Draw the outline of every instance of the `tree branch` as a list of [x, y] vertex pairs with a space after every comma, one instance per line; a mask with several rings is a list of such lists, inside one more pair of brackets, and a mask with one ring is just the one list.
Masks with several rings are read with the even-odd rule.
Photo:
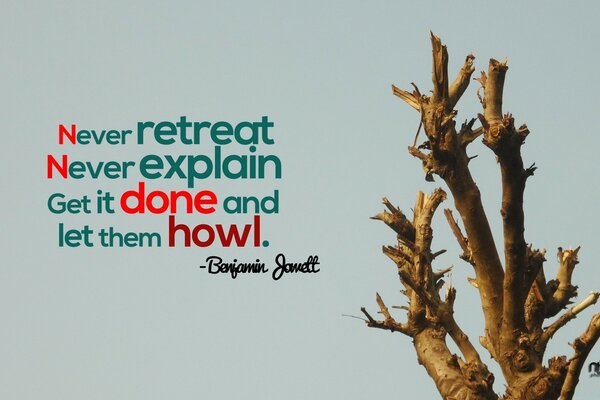
[[600, 336], [600, 313], [596, 313], [592, 318], [585, 332], [575, 340], [572, 346], [575, 351], [575, 353], [568, 363], [568, 371], [560, 395], [560, 400], [571, 400], [573, 397], [575, 389], [579, 381], [579, 376], [588, 355]]
[[366, 310], [364, 306], [360, 309], [367, 318], [366, 322], [367, 326], [385, 330], [388, 330], [392, 332], [400, 332], [408, 336], [413, 336], [414, 332], [408, 324], [399, 323], [390, 315], [389, 310], [383, 301], [378, 293], [376, 295], [376, 300], [380, 308], [380, 312], [383, 314], [385, 319], [382, 321], [375, 320]]
[[545, 312], [546, 302], [548, 297], [546, 287], [546, 283], [543, 271], [543, 268], [539, 272], [530, 289], [525, 304], [525, 310], [526, 328], [533, 336], [542, 334], [542, 326], [545, 319]]
[[449, 93], [448, 84], [449, 86], [448, 75], [448, 55], [446, 46], [442, 45], [440, 38], [431, 33], [432, 52], [433, 54], [432, 80], [434, 85], [432, 98], [433, 102], [447, 101], [447, 105], [448, 109], [452, 109], [448, 100]]
[[578, 258], [578, 253], [580, 248], [564, 250], [559, 247], [558, 251], [559, 267], [557, 277], [558, 287], [550, 300], [546, 310], [546, 317], [551, 317], [555, 315], [567, 305], [568, 305], [571, 299], [577, 295], [577, 286], [572, 285], [572, 276], [575, 266], [579, 263]]
[[466, 58], [464, 64], [460, 70], [457, 77], [450, 87], [449, 90], [449, 107], [452, 108], [458, 103], [458, 101], [468, 86], [469, 85], [471, 76], [475, 69], [473, 66], [473, 62], [475, 58], [474, 54], [469, 54]]
[[370, 219], [381, 220], [394, 230], [402, 240], [408, 243], [414, 243], [415, 239], [415, 228], [408, 219], [402, 212], [402, 211], [392, 205], [387, 198], [383, 197], [383, 204], [392, 212], [383, 211]]
[[575, 306], [571, 308], [558, 319], [545, 329], [540, 336], [536, 345], [536, 349], [540, 354], [544, 353], [547, 344], [557, 331], [564, 326], [570, 321], [576, 318], [578, 314], [587, 308], [596, 303], [600, 295], [598, 292], [591, 292], [585, 299]]
[[502, 178], [502, 206], [501, 213], [503, 220], [505, 263], [505, 276], [503, 288], [503, 325], [504, 335], [511, 337], [512, 341], [516, 340], [518, 331], [525, 328], [525, 317], [524, 306], [529, 289], [525, 283], [525, 274], [527, 263], [527, 247], [524, 236], [524, 225], [523, 196], [527, 175], [523, 165], [520, 148], [526, 136], [529, 132], [525, 126], [515, 130], [513, 117], [509, 114], [502, 116], [502, 99], [505, 76], [508, 67], [506, 63], [491, 58], [487, 75], [482, 74], [480, 81], [484, 86], [484, 96], [483, 101], [484, 115], [478, 115], [484, 128], [484, 143], [497, 155], [500, 166]]
[[464, 237], [460, 228], [454, 218], [450, 209], [445, 209], [444, 213], [453, 233], [457, 240], [463, 252], [459, 257], [474, 266], [474, 263], [471, 256], [471, 251], [469, 247], [467, 238]]
[[505, 75], [508, 68], [506, 61], [500, 62], [494, 59], [490, 59], [487, 77], [484, 80], [484, 87], [485, 93], [483, 102], [485, 119], [490, 123], [499, 122], [502, 118], [502, 110], [503, 90]]
[[412, 92], [408, 92], [400, 89], [394, 85], [392, 85], [392, 90], [393, 94], [405, 101], [409, 105], [418, 111], [421, 109], [420, 104], [420, 95], [418, 95], [416, 91]]
[[545, 256], [546, 252], [545, 248], [542, 250], [534, 249], [530, 244], [527, 249], [527, 263], [524, 275], [524, 281], [523, 290], [526, 292], [530, 292], [534, 283], [538, 277], [542, 280], [541, 285], [536, 285], [535, 290], [539, 291], [539, 296], [541, 300], [545, 301], [547, 296], [540, 292], [545, 288], [546, 284], [545, 277], [543, 271], [543, 264], [546, 260]]
[[467, 336], [458, 325], [453, 316], [453, 304], [455, 296], [455, 289], [449, 287], [445, 303], [439, 297], [438, 288], [435, 284], [430, 261], [432, 257], [422, 257], [423, 254], [431, 254], [430, 250], [432, 237], [430, 225], [435, 211], [446, 196], [445, 192], [437, 188], [430, 197], [419, 195], [415, 209], [414, 224], [418, 233], [415, 242], [416, 248], [421, 250], [421, 256], [417, 255], [414, 262], [416, 269], [416, 281], [411, 275], [400, 267], [399, 272], [402, 281], [413, 290], [416, 295], [424, 302], [439, 323], [444, 327], [458, 347], [467, 362], [481, 363], [479, 355]]
[[461, 146], [464, 148], [478, 137], [482, 135], [484, 131], [483, 127], [480, 127], [474, 130], [472, 128], [476, 119], [473, 118], [468, 122], [463, 123], [460, 130], [459, 134]]

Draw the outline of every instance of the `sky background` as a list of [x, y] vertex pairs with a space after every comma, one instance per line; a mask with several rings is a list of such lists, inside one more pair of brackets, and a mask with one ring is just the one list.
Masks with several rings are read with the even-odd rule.
[[[424, 93], [430, 89], [430, 29], [449, 47], [451, 75], [455, 75], [468, 52], [475, 53], [477, 71], [487, 68], [488, 58], [508, 58], [509, 68], [504, 93], [504, 109], [532, 130], [524, 149], [525, 163], [540, 167], [526, 187], [526, 241], [547, 249], [546, 276], [555, 276], [557, 247], [583, 246], [575, 276], [581, 296], [600, 288], [597, 203], [599, 170], [597, 113], [599, 88], [597, 3], [589, 1], [570, 5], [557, 1], [444, 3], [440, 2], [344, 1], [291, 3], [278, 1], [232, 2], [46, 2], [4, 1], [1, 6], [2, 94], [4, 152], [0, 177], [3, 188], [0, 279], [0, 399], [295, 399], [437, 398], [437, 390], [417, 361], [409, 337], [367, 328], [362, 322], [341, 314], [360, 315], [360, 306], [376, 311], [375, 291], [390, 304], [404, 304], [393, 263], [381, 253], [381, 245], [394, 243], [394, 232], [369, 217], [381, 211], [383, 195], [410, 214], [418, 189], [429, 193], [442, 182], [425, 183], [421, 165], [406, 152], [418, 126], [418, 114], [391, 93], [391, 83], [407, 89], [413, 81]], [[183, 248], [58, 248], [58, 223], [166, 232], [166, 216], [56, 216], [47, 211], [47, 196], [58, 191], [80, 197], [99, 188], [118, 193], [135, 186], [137, 180], [47, 181], [45, 155], [66, 153], [81, 160], [136, 160], [147, 153], [184, 154], [195, 151], [188, 146], [72, 146], [64, 149], [56, 143], [59, 122], [91, 129], [133, 129], [138, 120], [178, 120], [181, 114], [198, 121], [255, 121], [265, 114], [276, 124], [271, 133], [276, 144], [259, 150], [279, 155], [283, 163], [283, 179], [258, 181], [205, 181], [196, 188], [214, 190], [218, 195], [280, 193], [280, 215], [263, 216], [263, 234], [271, 246], [259, 249]], [[456, 317], [474, 341], [483, 333], [477, 291], [465, 282], [471, 268], [457, 257], [460, 251], [440, 211], [435, 220], [434, 249], [449, 249], [434, 267], [455, 266], [451, 281], [457, 288]], [[197, 268], [208, 257], [273, 260], [280, 251], [294, 261], [318, 254], [322, 269], [319, 274], [288, 276], [276, 283], [267, 276], [217, 277]], [[501, 237], [499, 170], [491, 152], [478, 141], [468, 151], [480, 156], [471, 163], [495, 236]], [[572, 354], [567, 343], [584, 330], [592, 313], [590, 309], [557, 335], [547, 354]], [[473, 83], [458, 105], [458, 122], [475, 116], [480, 109]], [[600, 381], [583, 371], [576, 399], [596, 397]], [[195, 217], [189, 221], [242, 222], [244, 217], [229, 218], [221, 212], [211, 218]], [[153, 181], [153, 188], [182, 189], [184, 182]], [[600, 361], [600, 349], [594, 349], [587, 361]], [[497, 392], [503, 391], [501, 375], [495, 368]]]

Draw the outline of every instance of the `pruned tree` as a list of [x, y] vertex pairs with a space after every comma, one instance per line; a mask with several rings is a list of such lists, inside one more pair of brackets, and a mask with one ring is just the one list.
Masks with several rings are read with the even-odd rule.
[[[426, 137], [423, 143], [416, 145], [419, 132], [408, 152], [423, 162], [426, 180], [431, 181], [436, 174], [445, 182], [451, 193], [465, 233], [449, 209], [444, 210], [447, 221], [462, 250], [461, 256], [474, 270], [475, 278], [470, 280], [479, 292], [485, 325], [480, 343], [499, 366], [506, 382], [506, 392], [500, 396], [493, 387], [494, 377], [480, 356], [479, 351], [454, 318], [455, 287], [447, 285], [442, 297], [443, 277], [450, 269], [434, 272], [432, 264], [441, 251], [432, 251], [432, 216], [447, 194], [438, 188], [429, 197], [419, 191], [411, 220], [384, 197], [387, 210], [373, 217], [383, 222], [397, 233], [397, 245], [383, 247], [383, 251], [395, 264], [408, 301], [406, 322], [398, 322], [378, 293], [376, 299], [382, 318], [375, 318], [363, 307], [368, 326], [400, 333], [412, 337], [418, 360], [433, 380], [443, 399], [510, 399], [531, 400], [572, 399], [585, 360], [600, 335], [600, 313], [594, 315], [586, 330], [572, 341], [572, 357], [556, 356], [545, 362], [546, 347], [554, 334], [582, 311], [597, 301], [600, 294], [592, 293], [575, 306], [563, 311], [577, 295], [577, 287], [572, 284], [572, 274], [577, 263], [579, 249], [558, 249], [558, 272], [555, 279], [547, 280], [544, 272], [545, 252], [528, 245], [524, 236], [523, 196], [526, 180], [535, 172], [535, 166], [524, 168], [520, 149], [529, 133], [526, 124], [516, 128], [512, 114], [502, 114], [502, 99], [507, 63], [491, 59], [486, 73], [475, 79], [481, 86], [478, 94], [484, 112], [476, 117], [481, 126], [475, 128], [476, 118], [464, 123], [457, 132], [455, 107], [471, 80], [474, 56], [468, 55], [455, 80], [450, 84], [448, 77], [448, 53], [438, 37], [432, 34], [433, 64], [433, 90], [430, 95], [422, 94], [415, 85], [412, 93], [393, 86], [393, 93], [420, 113], [420, 125]], [[500, 258], [482, 203], [480, 192], [470, 172], [467, 146], [479, 136], [483, 136], [483, 143], [494, 152], [501, 170], [504, 262]], [[448, 335], [461, 354], [453, 354], [446, 341]]]

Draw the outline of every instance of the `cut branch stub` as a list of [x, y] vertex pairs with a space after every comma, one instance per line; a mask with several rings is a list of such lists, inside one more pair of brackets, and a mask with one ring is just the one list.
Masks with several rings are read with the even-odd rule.
[[391, 212], [384, 211], [372, 217], [372, 219], [381, 220], [398, 234], [399, 238], [408, 243], [414, 243], [415, 239], [415, 228], [402, 212], [402, 211], [391, 204], [388, 199], [384, 197], [383, 202], [384, 204]]
[[[432, 79], [434, 88], [432, 98], [433, 102], [438, 102], [447, 101], [449, 96], [448, 89], [449, 82], [448, 81], [448, 55], [446, 46], [442, 45], [440, 38], [431, 33], [432, 52], [433, 54], [433, 69]], [[448, 107], [449, 103], [447, 103]]]
[[469, 54], [466, 58], [464, 64], [460, 70], [458, 76], [452, 84], [449, 89], [449, 107], [452, 108], [456, 105], [458, 101], [465, 91], [468, 86], [470, 78], [475, 69], [473, 65], [473, 62], [475, 58], [474, 54]]
[[556, 279], [558, 286], [547, 306], [546, 317], [550, 317], [555, 315], [569, 304], [572, 298], [577, 297], [577, 286], [572, 285], [572, 276], [575, 266], [579, 263], [578, 258], [578, 254], [580, 247], [564, 250], [559, 247], [558, 251], [559, 267]]
[[506, 61], [501, 62], [490, 58], [487, 76], [484, 80], [485, 84], [484, 85], [484, 115], [486, 120], [491, 124], [500, 122], [502, 118], [502, 111], [503, 89], [505, 77], [508, 66]]

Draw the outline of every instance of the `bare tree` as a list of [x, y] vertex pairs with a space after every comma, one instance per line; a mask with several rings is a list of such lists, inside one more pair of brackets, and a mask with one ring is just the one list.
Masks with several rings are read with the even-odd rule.
[[[585, 360], [600, 335], [600, 313], [594, 315], [586, 330], [572, 342], [573, 355], [551, 357], [545, 366], [544, 357], [548, 342], [558, 330], [599, 299], [599, 293], [592, 293], [579, 303], [563, 312], [578, 293], [571, 280], [579, 249], [558, 249], [558, 272], [555, 279], [547, 281], [544, 271], [545, 252], [528, 245], [524, 236], [523, 196], [526, 180], [534, 174], [535, 166], [524, 168], [520, 149], [529, 131], [526, 124], [516, 128], [511, 114], [502, 114], [502, 99], [507, 63], [490, 59], [488, 72], [475, 79], [482, 85], [478, 95], [484, 111], [477, 116], [481, 126], [474, 129], [476, 118], [464, 123], [457, 132], [455, 125], [455, 107], [472, 78], [474, 55], [468, 55], [454, 82], [450, 83], [448, 77], [448, 54], [440, 39], [432, 34], [433, 62], [433, 90], [430, 96], [422, 94], [415, 85], [412, 93], [393, 86], [393, 93], [419, 112], [426, 140], [417, 147], [417, 137], [408, 152], [423, 162], [427, 181], [435, 174], [445, 181], [464, 226], [465, 235], [449, 209], [443, 211], [463, 252], [460, 257], [471, 265], [476, 279], [469, 280], [479, 291], [485, 323], [484, 335], [480, 337], [480, 343], [499, 366], [506, 381], [506, 392], [500, 397], [493, 388], [494, 376], [482, 361], [478, 350], [456, 322], [453, 306], [457, 290], [447, 284], [444, 297], [440, 295], [444, 276], [449, 270], [433, 272], [432, 261], [444, 251], [432, 252], [432, 216], [447, 194], [438, 188], [429, 196], [418, 192], [412, 221], [384, 197], [387, 210], [373, 217], [384, 222], [397, 233], [397, 245], [383, 247], [383, 251], [395, 264], [408, 301], [406, 322], [397, 322], [378, 293], [376, 299], [382, 319], [375, 319], [362, 307], [368, 326], [405, 334], [412, 338], [418, 359], [433, 380], [443, 399], [512, 399], [531, 400], [572, 399]], [[467, 145], [482, 135], [483, 143], [496, 154], [501, 171], [504, 263], [499, 256], [482, 203], [479, 190], [470, 172]], [[453, 354], [446, 343], [448, 334], [461, 354]], [[562, 312], [560, 316], [546, 326], [544, 322]]]

